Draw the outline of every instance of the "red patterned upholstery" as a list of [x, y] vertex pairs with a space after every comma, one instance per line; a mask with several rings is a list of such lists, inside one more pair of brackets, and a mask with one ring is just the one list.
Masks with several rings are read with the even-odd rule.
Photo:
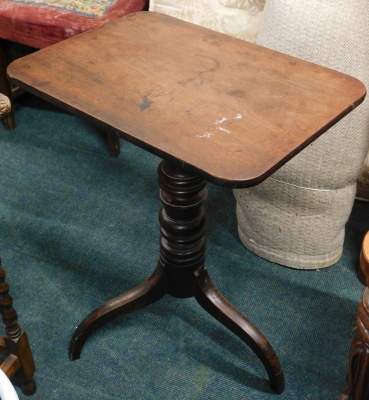
[[148, 4], [148, 0], [116, 0], [111, 2], [112, 4], [102, 17], [96, 17], [87, 16], [65, 8], [49, 6], [53, 3], [58, 4], [58, 1], [50, 2], [42, 2], [45, 4], [49, 3], [49, 5], [42, 5], [32, 2], [22, 1], [0, 0], [0, 38], [27, 45], [39, 49], [53, 44], [87, 30], [89, 30], [113, 19], [135, 12], [147, 9]]

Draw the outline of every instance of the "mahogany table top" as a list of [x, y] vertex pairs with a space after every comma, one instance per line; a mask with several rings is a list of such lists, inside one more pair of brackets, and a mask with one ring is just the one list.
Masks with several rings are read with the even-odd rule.
[[259, 183], [363, 101], [367, 90], [361, 82], [347, 75], [161, 14], [150, 12], [141, 12], [118, 19], [103, 26], [46, 48], [13, 62], [7, 70], [12, 82], [43, 98], [89, 119], [101, 126], [116, 132], [123, 138], [163, 158], [167, 159], [216, 184], [233, 187], [246, 187]]

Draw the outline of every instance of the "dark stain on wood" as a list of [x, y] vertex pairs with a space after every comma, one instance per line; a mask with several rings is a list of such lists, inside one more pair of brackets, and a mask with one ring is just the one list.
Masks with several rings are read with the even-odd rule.
[[149, 108], [150, 108], [153, 103], [153, 101], [148, 98], [146, 94], [143, 98], [143, 100], [139, 107], [141, 111], [143, 111]]

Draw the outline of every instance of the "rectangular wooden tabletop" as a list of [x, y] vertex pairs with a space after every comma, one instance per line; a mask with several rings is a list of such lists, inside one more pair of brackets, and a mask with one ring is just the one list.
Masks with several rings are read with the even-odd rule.
[[217, 184], [234, 187], [247, 187], [260, 182], [363, 101], [367, 90], [361, 82], [347, 75], [161, 14], [149, 12], [142, 12], [115, 20], [96, 29], [56, 44], [15, 61], [7, 69], [12, 82], [42, 97], [116, 132], [123, 138], [163, 158], [176, 162], [193, 172]]

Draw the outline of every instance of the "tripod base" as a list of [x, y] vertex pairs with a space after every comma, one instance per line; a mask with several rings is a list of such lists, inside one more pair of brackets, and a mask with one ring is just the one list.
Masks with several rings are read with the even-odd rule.
[[195, 297], [198, 303], [211, 315], [237, 336], [252, 349], [262, 362], [268, 374], [272, 390], [278, 393], [283, 392], [285, 383], [283, 372], [278, 359], [273, 349], [262, 333], [219, 292], [212, 282], [204, 265], [205, 253], [205, 240], [204, 229], [206, 216], [202, 203], [206, 197], [205, 182], [166, 162], [162, 162], [159, 167], [160, 198], [164, 206], [159, 217], [161, 228], [160, 259], [154, 273], [144, 282], [125, 293], [107, 302], [90, 313], [81, 323], [76, 330], [71, 340], [69, 355], [71, 360], [78, 359], [85, 342], [90, 335], [101, 326], [120, 315], [127, 314], [144, 307], [160, 299], [166, 294], [179, 298]]

